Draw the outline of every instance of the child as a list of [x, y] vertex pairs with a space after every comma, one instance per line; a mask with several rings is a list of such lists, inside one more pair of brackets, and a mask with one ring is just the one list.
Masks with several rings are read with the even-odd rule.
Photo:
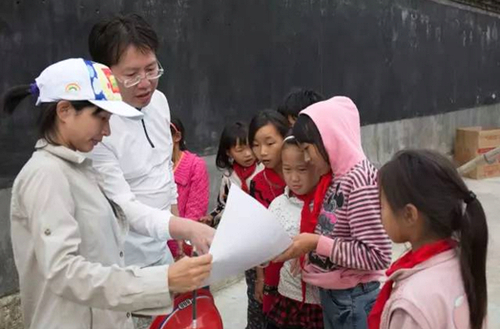
[[284, 99], [282, 103], [278, 108], [278, 112], [282, 114], [289, 122], [291, 128], [294, 125], [300, 112], [309, 106], [320, 101], [325, 100], [323, 96], [313, 90], [307, 89], [293, 89]]
[[[288, 123], [284, 117], [276, 111], [272, 110], [264, 110], [256, 115], [252, 120], [249, 126], [249, 141], [255, 154], [260, 161], [266, 168], [252, 179], [250, 190], [250, 194], [266, 207], [278, 196], [282, 194], [286, 185], [283, 179], [281, 160], [281, 149], [284, 137], [289, 129]], [[248, 289], [249, 305], [248, 321], [249, 325], [248, 329], [253, 328], [261, 328], [263, 323], [262, 311], [268, 312], [273, 302], [273, 299], [277, 292], [277, 287], [279, 279], [279, 270], [282, 264], [271, 264], [265, 269], [266, 277], [264, 281], [264, 272], [262, 268], [253, 269], [246, 272]]]
[[[178, 196], [177, 201], [178, 210], [181, 217], [190, 219], [197, 220], [206, 215], [208, 209], [209, 193], [209, 178], [206, 164], [204, 160], [196, 155], [187, 151], [185, 140], [185, 133], [183, 123], [177, 118], [171, 118], [170, 128], [173, 140], [173, 148], [174, 176], [177, 187]], [[182, 245], [182, 241], [178, 242], [171, 240], [167, 243], [175, 259], [183, 256], [183, 248], [178, 247]]]
[[475, 194], [468, 189], [451, 162], [437, 152], [422, 150], [409, 150], [400, 152], [379, 171], [379, 183], [382, 207], [382, 222], [391, 239], [396, 243], [411, 243], [411, 250], [394, 263], [388, 271], [389, 280], [384, 286], [369, 318], [369, 329], [424, 328], [463, 328], [480, 329], [484, 327], [487, 310], [486, 260], [488, 239], [488, 227], [482, 206]]
[[332, 184], [326, 196], [322, 213], [319, 218], [315, 234], [302, 233], [295, 238], [292, 246], [276, 261], [282, 261], [309, 253], [303, 275], [304, 281], [320, 287], [321, 302], [324, 312], [325, 329], [358, 328], [366, 328], [368, 314], [378, 294], [379, 280], [383, 275], [382, 271], [389, 266], [391, 258], [391, 243], [382, 225], [380, 214], [380, 206], [377, 182], [377, 171], [364, 154], [361, 144], [359, 113], [354, 103], [348, 97], [336, 97], [315, 104], [301, 112], [293, 129], [293, 133], [305, 151], [307, 158], [321, 175], [331, 171], [333, 175]]
[[219, 223], [226, 204], [227, 198], [231, 184], [235, 184], [243, 189], [242, 190], [248, 193], [250, 184], [252, 178], [263, 169], [263, 166], [258, 164], [248, 142], [248, 129], [242, 122], [235, 122], [225, 126], [220, 138], [219, 146], [216, 158], [216, 167], [223, 172], [219, 195], [217, 199], [217, 207], [207, 216], [202, 219], [202, 221], [216, 228]]
[[[292, 237], [302, 232], [313, 233], [321, 208], [323, 199], [331, 181], [331, 174], [324, 175], [321, 179], [312, 168], [310, 164], [306, 163], [303, 150], [292, 135], [285, 139], [282, 149], [282, 161], [283, 173], [287, 186], [284, 193], [273, 201], [269, 208], [276, 216], [285, 229]], [[296, 271], [300, 272], [300, 263], [293, 260], [285, 262], [280, 272], [277, 298], [268, 315], [268, 323], [266, 329], [278, 328], [283, 329], [294, 328], [323, 329], [322, 309], [319, 305], [319, 295], [316, 287], [305, 284], [302, 280], [301, 275], [297, 275]]]

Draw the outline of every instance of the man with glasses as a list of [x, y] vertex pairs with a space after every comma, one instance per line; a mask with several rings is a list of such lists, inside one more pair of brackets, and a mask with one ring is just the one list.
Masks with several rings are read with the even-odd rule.
[[143, 112], [144, 118], [139, 121], [113, 116], [110, 121], [111, 135], [98, 144], [89, 156], [93, 159], [94, 166], [101, 175], [102, 179], [101, 184], [105, 191], [122, 209], [126, 216], [141, 224], [141, 227], [132, 227], [125, 242], [125, 264], [146, 267], [171, 263], [172, 257], [166, 243], [167, 239], [189, 240], [202, 252], [207, 252], [214, 234], [211, 228], [193, 221], [178, 218], [176, 185], [174, 180], [172, 158], [173, 147], [170, 129], [170, 112], [168, 103], [164, 94], [157, 90], [158, 82], [164, 71], [156, 56], [159, 43], [156, 33], [141, 16], [133, 14], [124, 16], [118, 16], [99, 22], [92, 28], [89, 38], [89, 51], [94, 61], [102, 63], [110, 67], [117, 80], [124, 101]]

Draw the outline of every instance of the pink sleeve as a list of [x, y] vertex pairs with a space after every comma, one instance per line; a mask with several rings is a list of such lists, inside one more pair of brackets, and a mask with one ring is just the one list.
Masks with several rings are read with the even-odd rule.
[[332, 239], [325, 236], [321, 235], [319, 239], [316, 251], [317, 254], [324, 257], [330, 257], [332, 252], [333, 248], [334, 241]]
[[190, 181], [190, 187], [186, 204], [185, 217], [196, 220], [207, 214], [209, 198], [209, 178], [206, 165], [203, 159], [197, 157], [194, 165], [193, 174]]

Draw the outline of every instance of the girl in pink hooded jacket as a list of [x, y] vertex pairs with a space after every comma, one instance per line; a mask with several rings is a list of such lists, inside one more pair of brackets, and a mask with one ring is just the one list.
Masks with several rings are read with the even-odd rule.
[[391, 260], [391, 244], [381, 222], [380, 205], [377, 181], [377, 170], [366, 158], [361, 145], [360, 120], [358, 111], [354, 103], [348, 97], [334, 97], [312, 105], [300, 113], [293, 130], [293, 134], [305, 150], [306, 157], [314, 166], [320, 176], [331, 172], [333, 176], [329, 191], [325, 195], [322, 212], [318, 218], [318, 223], [314, 234], [302, 233], [295, 238], [291, 247], [275, 261], [281, 261], [307, 254], [308, 260], [303, 269], [303, 278], [305, 282], [319, 287], [324, 316], [325, 329], [366, 328], [368, 315], [379, 291], [379, 281]]
[[391, 266], [387, 273], [389, 280], [384, 286], [369, 318], [369, 329], [480, 329], [485, 327], [485, 318], [487, 306], [486, 261], [488, 238], [488, 228], [483, 208], [473, 192], [469, 190], [450, 161], [436, 152], [423, 150], [407, 150], [399, 153], [379, 171], [379, 177], [383, 224], [392, 240], [397, 243], [411, 243], [411, 249]]

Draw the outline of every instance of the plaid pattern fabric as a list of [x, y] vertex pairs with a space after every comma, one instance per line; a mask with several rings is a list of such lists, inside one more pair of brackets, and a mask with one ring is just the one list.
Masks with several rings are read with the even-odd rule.
[[275, 327], [285, 329], [323, 329], [323, 312], [320, 305], [302, 303], [298, 301], [290, 299], [278, 294], [275, 302], [270, 311], [267, 315], [267, 319], [271, 324], [270, 328]]

